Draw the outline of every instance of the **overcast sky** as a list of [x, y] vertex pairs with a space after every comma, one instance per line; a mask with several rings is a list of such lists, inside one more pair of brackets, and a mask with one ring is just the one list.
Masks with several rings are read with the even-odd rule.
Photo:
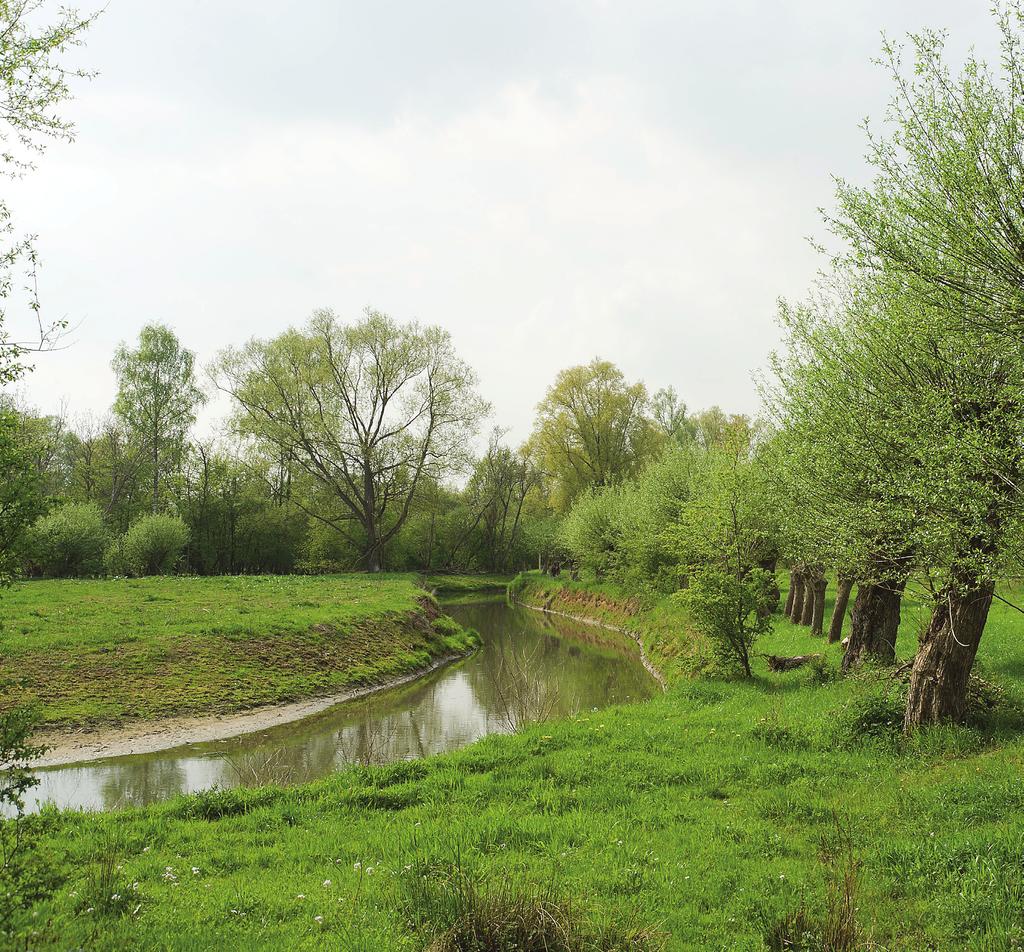
[[[819, 264], [805, 239], [822, 235], [817, 208], [831, 203], [831, 174], [864, 178], [862, 117], [881, 117], [889, 91], [883, 72], [872, 64], [883, 30], [895, 36], [928, 25], [950, 28], [953, 51], [994, 46], [988, 0], [761, 0], [649, 2], [310, 0], [110, 0], [79, 58], [100, 75], [77, 89], [77, 142], [53, 147], [30, 178], [7, 188], [20, 226], [39, 235], [44, 312], [78, 325], [71, 348], [41, 357], [23, 388], [28, 401], [47, 411], [66, 399], [73, 411], [103, 412], [113, 400], [111, 353], [148, 321], [166, 322], [206, 363], [221, 347], [302, 323], [315, 307], [327, 306], [354, 320], [368, 304], [396, 317], [443, 325], [477, 371], [497, 422], [526, 437], [537, 401], [560, 368], [602, 356], [654, 389], [673, 384], [689, 407], [757, 411], [752, 375], [776, 342], [775, 300], [803, 294]], [[202, 423], [207, 430], [225, 405], [215, 402]]]

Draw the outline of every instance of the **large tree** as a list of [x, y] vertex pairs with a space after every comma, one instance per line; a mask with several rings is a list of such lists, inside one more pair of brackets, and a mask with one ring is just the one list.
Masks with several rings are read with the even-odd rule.
[[222, 354], [214, 370], [215, 380], [236, 402], [235, 422], [239, 432], [288, 456], [322, 487], [333, 506], [306, 506], [309, 516], [334, 529], [360, 553], [367, 571], [380, 571], [385, 547], [403, 526], [421, 483], [459, 471], [470, 461], [471, 439], [489, 406], [477, 394], [475, 373], [455, 352], [449, 334], [439, 327], [401, 324], [381, 312], [368, 310], [361, 321], [344, 325], [331, 310], [320, 310], [303, 329], [292, 329], [271, 340], [254, 340]]
[[538, 407], [538, 414], [531, 442], [541, 467], [553, 482], [553, 499], [561, 509], [567, 509], [584, 490], [609, 486], [635, 474], [654, 456], [665, 440], [664, 431], [649, 417], [649, 398], [644, 383], [629, 384], [620, 370], [608, 361], [596, 359], [588, 364], [569, 368], [560, 372]]
[[123, 344], [118, 349], [113, 360], [113, 366], [118, 382], [118, 391], [114, 406], [115, 413], [143, 447], [148, 457], [151, 485], [151, 510], [155, 513], [159, 510], [161, 478], [179, 462], [190, 427], [194, 424], [197, 407], [205, 401], [205, 396], [196, 383], [193, 352], [183, 347], [174, 333], [164, 325], [150, 324], [142, 327], [136, 348], [132, 349]]

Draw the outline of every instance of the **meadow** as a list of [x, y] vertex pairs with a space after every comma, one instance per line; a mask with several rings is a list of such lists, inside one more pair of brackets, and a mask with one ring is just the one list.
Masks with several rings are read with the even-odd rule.
[[[580, 949], [1012, 949], [1024, 942], [1024, 785], [1022, 771], [1019, 622], [1016, 610], [997, 602], [985, 636], [979, 670], [986, 679], [972, 724], [901, 735], [902, 685], [885, 670], [837, 679], [838, 651], [781, 618], [758, 652], [822, 652], [822, 664], [770, 675], [759, 656], [753, 682], [676, 676], [667, 692], [651, 701], [530, 727], [514, 736], [488, 738], [461, 752], [431, 759], [349, 770], [303, 787], [212, 791], [153, 807], [99, 815], [47, 812], [33, 822], [43, 831], [42, 847], [61, 882], [53, 898], [36, 906], [34, 947], [421, 950], [462, 915], [490, 916], [516, 902], [563, 911], [581, 932]], [[645, 606], [633, 602], [625, 610], [640, 627], [646, 614], [680, 641], [689, 639], [671, 602]], [[907, 599], [898, 654], [910, 658], [922, 615], [921, 605]], [[526, 599], [562, 586], [581, 594], [586, 587], [529, 576], [516, 587]], [[609, 614], [615, 601], [607, 588], [600, 595]]]
[[252, 576], [30, 581], [14, 585], [0, 601], [0, 677], [6, 686], [0, 698], [0, 712], [28, 702], [36, 707], [45, 726], [79, 728], [176, 715], [217, 714], [336, 692], [412, 672], [444, 654], [466, 652], [472, 645], [471, 636], [439, 613], [415, 574], [377, 576]]

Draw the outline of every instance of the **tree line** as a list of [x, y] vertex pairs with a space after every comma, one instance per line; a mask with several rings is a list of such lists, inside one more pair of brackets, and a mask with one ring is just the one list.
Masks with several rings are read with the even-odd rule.
[[[619, 484], [673, 445], [714, 438], [730, 419], [717, 408], [690, 417], [671, 388], [650, 396], [643, 383], [632, 383], [610, 362], [599, 360], [561, 372], [539, 406], [534, 432], [522, 446], [510, 446], [502, 429], [493, 430], [477, 453], [473, 448], [490, 409], [478, 393], [475, 373], [456, 353], [450, 335], [442, 328], [403, 323], [372, 309], [351, 323], [324, 309], [300, 327], [224, 350], [203, 374], [194, 355], [166, 325], [146, 325], [132, 345], [122, 344], [111, 359], [118, 390], [109, 413], [101, 418], [36, 413], [7, 401], [22, 478], [9, 480], [34, 518], [13, 548], [22, 571], [30, 575], [144, 574], [156, 566], [200, 574], [347, 570], [514, 571], [554, 557], [559, 518], [577, 498], [595, 488]], [[230, 395], [232, 410], [220, 437], [203, 439], [194, 435], [197, 413], [215, 389]]]

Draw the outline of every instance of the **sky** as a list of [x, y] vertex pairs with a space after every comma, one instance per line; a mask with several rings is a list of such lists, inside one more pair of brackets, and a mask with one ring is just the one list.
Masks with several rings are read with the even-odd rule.
[[[491, 424], [507, 427], [515, 443], [528, 436], [536, 405], [560, 369], [602, 356], [653, 390], [672, 384], [691, 410], [717, 404], [732, 412], [758, 412], [753, 375], [777, 344], [776, 300], [802, 296], [822, 263], [807, 239], [826, 237], [818, 209], [832, 205], [832, 175], [865, 181], [863, 118], [881, 119], [891, 90], [885, 72], [874, 64], [883, 32], [896, 37], [926, 26], [948, 28], [954, 58], [971, 46], [990, 56], [996, 42], [987, 0], [729, 0], [519, 0], [515, 3], [474, 0], [291, 0], [286, 4], [256, 0], [110, 0], [74, 60], [99, 74], [75, 87], [76, 142], [52, 146], [32, 175], [3, 187], [20, 227], [38, 235], [43, 313], [75, 327], [64, 350], [39, 356], [21, 388], [24, 400], [42, 410], [103, 414], [114, 399], [111, 353], [149, 321], [167, 323], [205, 366], [224, 347], [300, 325], [320, 306], [354, 321], [368, 305], [401, 320], [442, 325], [479, 376], [481, 393], [493, 404]], [[199, 428], [212, 434], [229, 408], [222, 396], [206, 407]]]

